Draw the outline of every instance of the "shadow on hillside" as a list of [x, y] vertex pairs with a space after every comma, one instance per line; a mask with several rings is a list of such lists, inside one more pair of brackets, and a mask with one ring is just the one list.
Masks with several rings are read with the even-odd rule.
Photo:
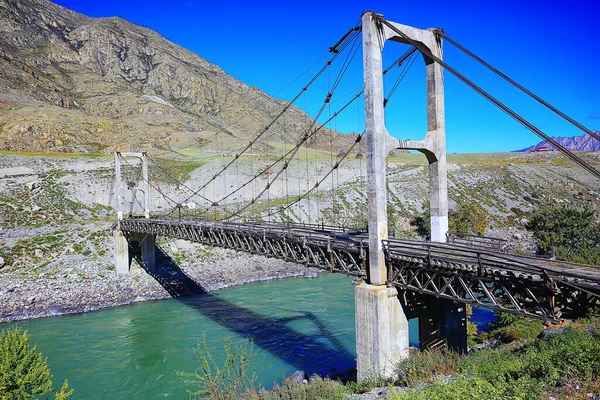
[[[160, 247], [156, 246], [157, 265], [156, 272], [145, 271], [167, 290], [172, 297], [231, 331], [253, 341], [255, 345], [310, 375], [317, 374], [323, 376], [351, 378], [355, 367], [355, 358], [334, 336], [324, 323], [312, 313], [306, 313], [286, 318], [274, 318], [263, 315], [225, 300], [220, 297], [207, 292], [178, 266]], [[287, 324], [299, 320], [309, 321], [318, 329], [314, 335], [308, 335], [298, 332]]]

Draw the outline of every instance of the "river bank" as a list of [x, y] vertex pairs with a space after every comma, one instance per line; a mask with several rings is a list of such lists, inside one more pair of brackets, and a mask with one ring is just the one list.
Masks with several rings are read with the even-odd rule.
[[[0, 274], [0, 323], [67, 314], [74, 314], [150, 300], [155, 300], [211, 291], [252, 282], [303, 276], [309, 278], [316, 277], [319, 270], [260, 256], [238, 253], [229, 250], [212, 248], [182, 241], [173, 241], [162, 244], [161, 248], [168, 257], [161, 257], [156, 273], [150, 275], [133, 260], [129, 275], [118, 275], [114, 269], [112, 250], [107, 248], [110, 243], [106, 226], [100, 226], [97, 232], [100, 238], [96, 244], [103, 249], [93, 254], [76, 253], [73, 247], [59, 248], [55, 247], [47, 253], [37, 248], [32, 258], [25, 256], [12, 266], [5, 267]], [[28, 236], [14, 230], [0, 230], [0, 241], [22, 240]], [[50, 227], [45, 234], [54, 237], [61, 234]], [[40, 232], [32, 232], [38, 237]]]
[[[68, 380], [76, 399], [152, 399], [163, 398], [184, 399], [190, 397], [186, 390], [196, 390], [195, 386], [188, 386], [178, 372], [192, 373], [199, 367], [198, 358], [194, 351], [200, 341], [205, 341], [217, 365], [222, 366], [227, 358], [223, 338], [230, 338], [235, 345], [247, 344], [254, 361], [250, 372], [257, 375], [256, 385], [268, 389], [295, 371], [301, 370], [309, 374], [336, 375], [355, 366], [354, 297], [352, 278], [339, 274], [324, 273], [317, 279], [294, 278], [252, 283], [202, 294], [158, 301], [147, 301], [75, 315], [33, 319], [16, 323], [21, 329], [29, 332], [31, 343], [47, 358], [55, 381]], [[0, 329], [11, 326], [5, 323]]]

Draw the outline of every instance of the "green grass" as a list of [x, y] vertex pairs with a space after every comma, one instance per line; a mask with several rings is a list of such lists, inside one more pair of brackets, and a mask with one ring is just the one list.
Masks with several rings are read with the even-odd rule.
[[149, 163], [150, 177], [150, 181], [156, 181], [174, 184], [175, 183], [174, 179], [183, 182], [187, 181], [190, 177], [191, 173], [205, 164], [206, 164], [206, 161], [193, 161], [177, 160], [161, 158], [152, 158], [157, 165], [153, 163]]
[[[98, 205], [89, 206], [71, 199], [68, 193], [58, 180], [68, 172], [57, 170], [51, 170], [38, 175], [39, 188], [30, 191], [22, 184], [0, 193], [0, 219], [3, 227], [11, 228], [16, 227], [34, 227], [52, 225], [59, 225], [81, 221], [100, 220], [110, 211], [109, 207]], [[40, 207], [34, 211], [33, 207]]]
[[[226, 341], [227, 362], [222, 366], [215, 364], [205, 344], [196, 350], [201, 368], [194, 374], [183, 374], [194, 379], [188, 380], [198, 391], [192, 393], [208, 395], [210, 399], [302, 399], [344, 399], [350, 393], [363, 393], [377, 387], [395, 385], [405, 387], [399, 393], [394, 389], [389, 389], [387, 399], [410, 400], [444, 399], [451, 400], [474, 399], [492, 399], [537, 400], [546, 399], [551, 395], [557, 398], [587, 398], [585, 390], [596, 391], [600, 388], [600, 319], [596, 317], [589, 320], [574, 324], [563, 331], [541, 339], [515, 345], [477, 350], [466, 356], [438, 350], [412, 352], [409, 358], [397, 364], [395, 380], [376, 379], [361, 383], [353, 382], [343, 383], [313, 376], [307, 384], [297, 383], [287, 380], [270, 390], [256, 389], [252, 384], [257, 378], [248, 374], [252, 357], [252, 348], [245, 345], [234, 346]], [[583, 391], [573, 393], [575, 387], [581, 387]], [[230, 380], [235, 386], [228, 385]]]
[[[388, 398], [395, 399], [463, 399], [474, 398], [497, 399], [537, 399], [548, 398], [548, 393], [561, 394], [568, 388], [578, 385], [585, 388], [597, 388], [600, 382], [600, 320], [597, 319], [585, 324], [575, 324], [564, 331], [540, 340], [534, 340], [519, 346], [507, 346], [478, 350], [467, 356], [461, 358], [451, 353], [424, 352], [416, 354], [399, 364], [397, 383], [417, 388], [403, 394], [394, 394]], [[451, 374], [455, 376], [444, 383], [440, 382], [440, 376]], [[424, 381], [432, 383], [424, 387], [419, 383]]]

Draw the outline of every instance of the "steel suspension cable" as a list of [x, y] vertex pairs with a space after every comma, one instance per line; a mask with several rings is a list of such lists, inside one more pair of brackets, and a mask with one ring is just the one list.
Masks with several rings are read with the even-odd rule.
[[[296, 146], [269, 165], [263, 170], [256, 174], [248, 181], [226, 196], [218, 200], [217, 203], [219, 203], [243, 188], [246, 185], [255, 181], [263, 174], [265, 170], [273, 167], [282, 161], [286, 159], [287, 156], [291, 155], [289, 159], [285, 162], [284, 169], [287, 168], [288, 163], [292, 160], [300, 148], [305, 143], [325, 125], [323, 124], [315, 130], [312, 129], [317, 123], [319, 118], [325, 110], [331, 99], [334, 93], [333, 91], [328, 93], [315, 119], [313, 119], [307, 129], [307, 131], [301, 140]], [[306, 145], [305, 153], [306, 159], [306, 174], [308, 180], [308, 150]], [[356, 97], [339, 110], [340, 111], [344, 109], [357, 98]], [[305, 121], [308, 115], [305, 112]], [[337, 117], [337, 113], [333, 115]], [[307, 182], [307, 190], [309, 185]], [[305, 100], [306, 102], [306, 95]]]
[[525, 127], [551, 144], [573, 161], [598, 178], [600, 178], [600, 172], [583, 160], [572, 153], [555, 140], [553, 139], [503, 103], [498, 100], [480, 87], [467, 78], [447, 63], [436, 56], [424, 45], [415, 41], [384, 19], [380, 17], [375, 17], [380, 22], [384, 24], [411, 44], [419, 49], [422, 53], [436, 62], [446, 69], [459, 79], [502, 110]]
[[[384, 98], [384, 107], [388, 102], [391, 97], [395, 92], [403, 80], [414, 63], [417, 57], [413, 55], [416, 54], [413, 52], [410, 57], [411, 57], [408, 63], [406, 64], [391, 88], [386, 98]], [[398, 66], [400, 67], [402, 64], [401, 62]]]
[[[383, 71], [383, 75], [386, 75], [393, 67], [402, 65], [405, 60], [415, 53], [417, 49], [413, 46], [391, 64]], [[324, 110], [326, 104], [329, 106], [341, 100], [341, 98], [333, 102], [330, 102], [333, 92], [329, 92], [321, 108], [313, 120], [313, 122], [308, 130], [310, 131]], [[277, 160], [266, 167], [268, 170], [283, 160], [289, 155], [293, 153], [298, 146], [302, 146], [309, 137], [305, 137], [303, 142], [298, 144], [288, 152], [287, 152]], [[309, 190], [308, 158], [307, 147], [305, 145], [305, 155], [307, 186], [307, 190]], [[333, 117], [330, 116], [329, 121], [336, 116], [359, 96], [364, 92], [362, 90], [360, 93], [356, 94], [354, 98], [337, 112]], [[305, 111], [304, 116], [305, 124], [306, 126], [308, 114], [306, 112], [306, 92], [304, 95], [304, 103]], [[250, 180], [229, 194], [231, 195], [235, 193], [250, 182]], [[258, 179], [263, 173], [259, 173], [252, 178], [251, 181]], [[322, 124], [316, 131], [311, 133], [310, 136], [311, 137], [324, 126]], [[413, 63], [404, 68], [407, 73]], [[340, 74], [345, 74], [347, 68], [340, 70]], [[298, 160], [298, 174], [300, 174], [300, 160]], [[301, 192], [300, 181], [300, 177], [298, 183], [299, 193]], [[393, 92], [388, 95], [388, 101], [393, 94]], [[310, 217], [310, 203], [308, 209], [309, 219]], [[351, 93], [347, 93], [342, 97], [346, 97]], [[293, 154], [288, 163], [295, 156]], [[360, 104], [358, 107], [360, 114]], [[398, 84], [403, 80], [401, 78]], [[362, 158], [361, 160], [361, 168], [362, 166]], [[222, 199], [217, 202], [220, 202], [224, 199]]]
[[[286, 119], [284, 116], [284, 134], [285, 132], [284, 139], [284, 152], [287, 152], [287, 130]], [[289, 198], [289, 184], [288, 175], [288, 171], [286, 168], [285, 177], [285, 182], [286, 198]], [[290, 219], [285, 214], [284, 212], [283, 217], [285, 219]]]
[[[307, 170], [306, 174], [307, 178], [307, 192], [301, 195], [294, 201], [287, 206], [279, 210], [279, 212], [284, 211], [284, 212], [292, 206], [307, 197], [310, 200], [309, 194], [318, 189], [320, 185], [334, 170], [338, 170], [339, 164], [343, 161], [356, 145], [356, 144], [361, 142], [363, 134], [359, 134], [355, 142], [347, 152], [345, 152], [340, 161], [336, 163], [335, 167], [330, 170], [321, 180], [317, 182], [313, 188], [310, 188], [308, 170], [308, 157], [306, 145], [305, 147], [306, 166]], [[387, 69], [383, 71], [383, 75], [387, 74], [395, 65], [401, 66], [403, 62], [415, 52], [416, 48], [413, 47], [391, 64]], [[334, 119], [348, 106], [364, 93], [361, 91], [343, 107], [318, 128], [317, 131], [324, 127], [329, 122]], [[360, 103], [358, 109], [359, 116], [358, 123], [360, 123]], [[237, 213], [227, 218], [233, 218], [240, 214], [238, 213]], [[310, 220], [310, 203], [308, 209], [308, 215]], [[360, 159], [361, 171], [362, 176], [362, 158]], [[393, 92], [388, 95], [388, 101], [393, 94]], [[405, 70], [406, 71], [412, 66], [412, 62]], [[251, 201], [255, 202], [261, 194]], [[281, 172], [279, 172], [274, 180], [278, 177]], [[338, 180], [339, 178], [339, 170], [338, 172]], [[290, 161], [293, 157], [293, 154], [290, 159]], [[312, 136], [316, 131], [311, 134]], [[237, 211], [243, 211], [242, 209]], [[361, 144], [359, 148], [363, 145]]]
[[[275, 98], [286, 89], [296, 82], [305, 75], [316, 66], [322, 62], [330, 53], [335, 52], [341, 51], [337, 48], [343, 41], [352, 31], [361, 29], [359, 25], [349, 29], [349, 30], [334, 46], [330, 47], [328, 53], [322, 56], [319, 60], [314, 63], [303, 72], [297, 76], [271, 96], [266, 96], [265, 100], [258, 104], [261, 106], [269, 101], [273, 103], [280, 104]], [[205, 138], [202, 140], [208, 140], [222, 132], [229, 127], [234, 125], [244, 119], [248, 117], [253, 117], [250, 115], [245, 115], [241, 117], [230, 123], [224, 128]], [[178, 151], [183, 150], [196, 144], [194, 143], [190, 145], [179, 149]]]
[[[173, 180], [179, 185], [192, 192], [195, 190], [193, 189], [188, 186], [182, 181], [177, 178], [173, 175], [167, 170], [158, 164], [158, 162], [152, 158], [148, 156], [147, 158], [159, 169], [166, 175]], [[200, 194], [197, 195], [204, 200], [209, 202], [212, 203], [212, 200], [209, 199], [205, 197]]]
[[[270, 179], [270, 175], [271, 171], [269, 170], [266, 171], [267, 179], [267, 184], [268, 188], [267, 193], [268, 205], [268, 209], [270, 209], [271, 200], [270, 197], [270, 186], [271, 186], [269, 181]], [[269, 154], [270, 156], [269, 144], [268, 140], [266, 140], [267, 152], [267, 160], [270, 160]], [[271, 222], [271, 218], [269, 215], [269, 222]]]
[[[243, 148], [241, 152], [236, 155], [231, 161], [216, 174], [206, 183], [196, 191], [199, 192], [218, 177], [222, 172], [228, 168], [257, 141], [267, 132], [284, 113], [288, 111], [291, 107], [325, 71], [331, 66], [333, 62], [347, 47], [349, 43], [353, 43], [360, 34], [360, 30], [355, 27], [348, 32], [352, 32], [348, 35], [347, 35], [340, 45], [338, 51], [334, 53], [330, 59], [304, 87], [300, 91], [277, 115], [264, 129]], [[185, 202], [196, 194], [193, 194], [183, 201]]]
[[[283, 166], [274, 177], [271, 182], [277, 180], [278, 178], [288, 166], [290, 161], [291, 161], [299, 150], [302, 145], [310, 138], [322, 129], [330, 121], [326, 121], [316, 129], [309, 134], [306, 134], [298, 144], [291, 150], [289, 152], [290, 157], [286, 161]], [[359, 97], [363, 93], [362, 91], [352, 99], [336, 112], [333, 114], [332, 118], [336, 118], [338, 114], [342, 112]], [[268, 188], [266, 187], [256, 196], [252, 199], [251, 204], [254, 204], [256, 201]], [[235, 213], [226, 218], [226, 219], [234, 217], [238, 214]], [[247, 205], [241, 209], [242, 213], [249, 205]]]
[[516, 87], [561, 117], [587, 134], [600, 141], [600, 135], [584, 126], [540, 97], [511, 78], [494, 67], [447, 35], [443, 31], [439, 31], [439, 35], [468, 55]]
[[413, 54], [417, 51], [416, 47], [412, 46], [410, 48], [391, 64], [384, 70], [383, 71], [383, 75], [387, 74], [391, 69], [397, 66], [400, 67], [404, 62], [407, 59]]
[[361, 133], [357, 138], [351, 147], [344, 154], [341, 158], [322, 178], [318, 180], [312, 188], [298, 197], [294, 202], [288, 204], [277, 211], [278, 212], [284, 211], [293, 205], [299, 202], [311, 194], [313, 191], [318, 190], [318, 188], [339, 166], [353, 149], [362, 139], [363, 135]]
[[[362, 147], [362, 137], [364, 136], [364, 132], [358, 135], [355, 141], [349, 149], [343, 154], [341, 158], [321, 179], [317, 181], [313, 187], [303, 194], [298, 196], [294, 201], [279, 209], [277, 212], [284, 212], [291, 207], [307, 197], [310, 199], [309, 194], [316, 190], [318, 191], [318, 187], [326, 180], [329, 175], [333, 176], [333, 172], [337, 171], [339, 181], [339, 166], [347, 157], [358, 143], [359, 147], [359, 152]], [[383, 71], [383, 75], [387, 74], [395, 65], [401, 66], [404, 61], [409, 57], [414, 54], [417, 49], [413, 47], [406, 52]], [[363, 94], [364, 90], [359, 93], [349, 102], [346, 105], [333, 115], [332, 119], [334, 119], [348, 106]], [[358, 115], [357, 119], [359, 131], [360, 131], [360, 103], [357, 103], [358, 105], [357, 111]], [[406, 72], [402, 78], [404, 77], [412, 65], [412, 61], [405, 69]], [[362, 158], [360, 158], [360, 167], [361, 171], [360, 175], [362, 176]], [[394, 93], [391, 92], [388, 96], [388, 101]], [[325, 122], [319, 129], [323, 127], [330, 120]], [[400, 83], [403, 79], [399, 79]], [[387, 105], [385, 102], [384, 107]]]
[[[332, 130], [331, 121], [329, 126], [330, 156], [330, 169], [333, 165], [333, 135], [334, 131]], [[332, 209], [332, 217], [335, 216], [335, 206], [336, 208], [335, 199], [335, 194], [334, 175], [332, 175], [331, 187]], [[328, 108], [329, 118], [331, 118], [331, 103]], [[336, 123], [336, 127], [337, 129], [337, 125]]]

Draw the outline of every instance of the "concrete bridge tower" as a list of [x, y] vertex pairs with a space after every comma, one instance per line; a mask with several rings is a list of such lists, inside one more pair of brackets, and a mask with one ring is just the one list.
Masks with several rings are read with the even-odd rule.
[[432, 241], [445, 242], [448, 225], [446, 155], [444, 113], [444, 84], [442, 67], [425, 54], [428, 130], [425, 139], [420, 141], [405, 140], [399, 141], [389, 136], [384, 121], [384, 102], [382, 72], [382, 49], [387, 40], [411, 44], [406, 38], [424, 45], [437, 57], [442, 58], [442, 43], [433, 30], [423, 30], [391, 22], [382, 23], [382, 17], [372, 12], [365, 12], [362, 17], [363, 50], [367, 152], [369, 241], [368, 281], [355, 286], [357, 361], [358, 380], [364, 380], [374, 375], [391, 376], [395, 364], [402, 358], [408, 356], [408, 331], [407, 312], [413, 317], [419, 317], [419, 335], [421, 346], [438, 345], [443, 342], [456, 349], [463, 349], [466, 345], [465, 315], [464, 308], [448, 301], [429, 300], [423, 296], [412, 296], [411, 301], [407, 301], [407, 296], [387, 284], [388, 278], [382, 240], [388, 239], [386, 165], [386, 158], [391, 148], [414, 149], [425, 154], [429, 162], [429, 192]]
[[118, 274], [127, 274], [129, 271], [131, 260], [134, 255], [138, 255], [144, 267], [150, 272], [154, 272], [156, 267], [155, 244], [155, 235], [149, 235], [136, 233], [128, 236], [120, 229], [120, 222], [123, 218], [123, 202], [126, 197], [125, 186], [123, 185], [121, 171], [121, 160], [124, 158], [137, 158], [141, 160], [142, 166], [143, 191], [144, 197], [144, 218], [150, 218], [150, 191], [148, 167], [148, 159], [146, 153], [123, 153], [115, 152], [114, 156], [115, 168], [115, 184], [114, 188], [116, 200], [116, 207], [118, 219], [117, 226], [113, 231], [114, 251], [114, 257], [115, 267]]

